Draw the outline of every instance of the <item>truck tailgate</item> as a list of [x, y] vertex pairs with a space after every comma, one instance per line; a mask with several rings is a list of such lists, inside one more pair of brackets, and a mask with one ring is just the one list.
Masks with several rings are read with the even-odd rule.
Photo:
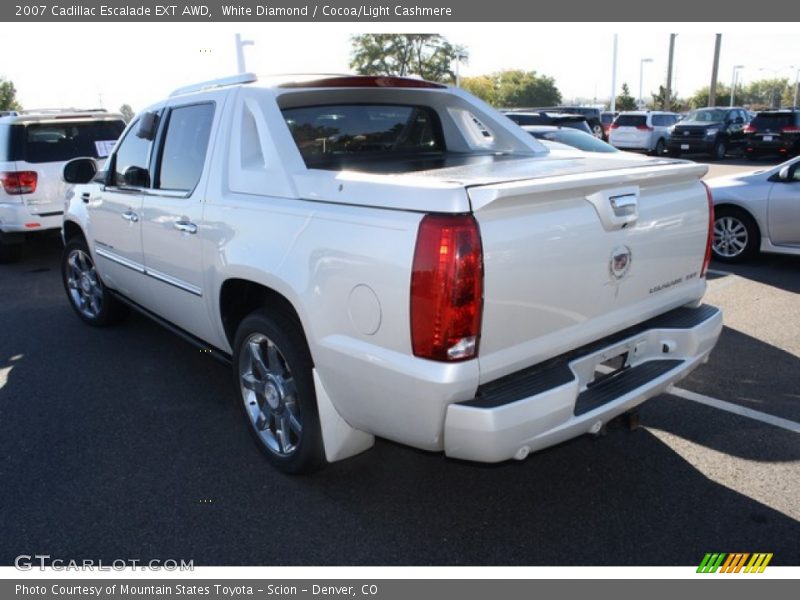
[[699, 180], [707, 168], [689, 163], [641, 164], [614, 169], [468, 186], [469, 198], [481, 231], [484, 256], [484, 304], [479, 356], [481, 383], [488, 382], [636, 324], [670, 309], [699, 301], [705, 289], [705, 280], [700, 277], [708, 232], [708, 204], [705, 189]]

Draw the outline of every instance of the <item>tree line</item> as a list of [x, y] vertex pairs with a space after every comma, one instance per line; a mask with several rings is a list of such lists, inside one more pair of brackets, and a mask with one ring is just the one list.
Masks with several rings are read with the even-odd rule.
[[[431, 81], [455, 84], [457, 77], [453, 68], [457, 60], [464, 65], [469, 59], [465, 48], [453, 44], [439, 34], [360, 34], [351, 37], [350, 68], [359, 75], [414, 76]], [[491, 105], [501, 108], [550, 106], [562, 104], [562, 95], [553, 77], [536, 72], [514, 69], [460, 79], [460, 86]], [[785, 77], [753, 81], [737, 87], [734, 97], [735, 104], [757, 110], [792, 105], [795, 93], [794, 84]], [[671, 93], [669, 105], [672, 110], [680, 111], [707, 106], [709, 98], [709, 87], [705, 86], [687, 98], [680, 98], [675, 92]], [[21, 110], [13, 82], [0, 77], [0, 110]], [[627, 83], [623, 83], [615, 104], [616, 110], [635, 110], [638, 106], [637, 99], [632, 96]], [[666, 105], [666, 89], [660, 85], [658, 91], [650, 94], [646, 102], [648, 108], [663, 109]], [[730, 105], [731, 88], [721, 83], [717, 86], [715, 104], [719, 106]], [[119, 110], [128, 122], [133, 116], [133, 110], [125, 103]]]

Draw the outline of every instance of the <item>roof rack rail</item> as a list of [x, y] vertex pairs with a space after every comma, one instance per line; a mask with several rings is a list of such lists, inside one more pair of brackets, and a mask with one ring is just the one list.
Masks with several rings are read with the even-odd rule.
[[196, 83], [181, 87], [174, 90], [170, 95], [171, 97], [204, 90], [241, 84], [252, 83], [257, 81], [257, 76], [253, 73], [242, 73], [233, 76]]
[[76, 113], [101, 112], [109, 112], [103, 108], [80, 108], [70, 107], [68, 108], [47, 108], [25, 109], [17, 112], [21, 115], [44, 114]]

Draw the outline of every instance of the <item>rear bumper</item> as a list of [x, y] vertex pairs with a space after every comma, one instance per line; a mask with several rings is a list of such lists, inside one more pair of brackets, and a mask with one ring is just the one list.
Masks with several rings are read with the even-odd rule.
[[758, 139], [753, 139], [747, 140], [745, 148], [746, 153], [751, 154], [761, 154], [788, 153], [800, 148], [800, 141], [798, 140], [784, 138], [776, 136], [777, 139], [770, 141], [765, 141]]
[[50, 229], [59, 229], [62, 225], [63, 211], [46, 212], [41, 214], [36, 214], [28, 206], [23, 203], [0, 202], [0, 232], [29, 232]]
[[[707, 359], [722, 330], [722, 312], [714, 307], [704, 305], [694, 309], [680, 308], [555, 359], [481, 386], [473, 400], [451, 404], [447, 408], [444, 431], [444, 452], [450, 457], [483, 462], [497, 462], [513, 458], [524, 458], [529, 453], [595, 430], [616, 416], [667, 390]], [[607, 378], [595, 380], [595, 368], [602, 363], [627, 352], [626, 367]]]

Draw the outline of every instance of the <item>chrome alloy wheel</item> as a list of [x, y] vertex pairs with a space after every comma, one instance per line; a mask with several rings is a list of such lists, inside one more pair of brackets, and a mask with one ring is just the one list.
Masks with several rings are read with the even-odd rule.
[[83, 316], [89, 319], [96, 319], [100, 314], [103, 308], [103, 289], [91, 257], [81, 249], [74, 249], [68, 254], [66, 280], [70, 298], [74, 305]]
[[744, 252], [747, 246], [749, 237], [747, 227], [742, 221], [735, 217], [726, 215], [715, 220], [714, 231], [713, 250], [718, 255], [727, 258], [735, 258]]
[[265, 334], [253, 333], [246, 340], [239, 356], [239, 376], [241, 393], [245, 410], [258, 436], [268, 449], [278, 456], [287, 457], [295, 453], [302, 439], [303, 427], [297, 402], [297, 393], [294, 379], [286, 361], [279, 348]]

